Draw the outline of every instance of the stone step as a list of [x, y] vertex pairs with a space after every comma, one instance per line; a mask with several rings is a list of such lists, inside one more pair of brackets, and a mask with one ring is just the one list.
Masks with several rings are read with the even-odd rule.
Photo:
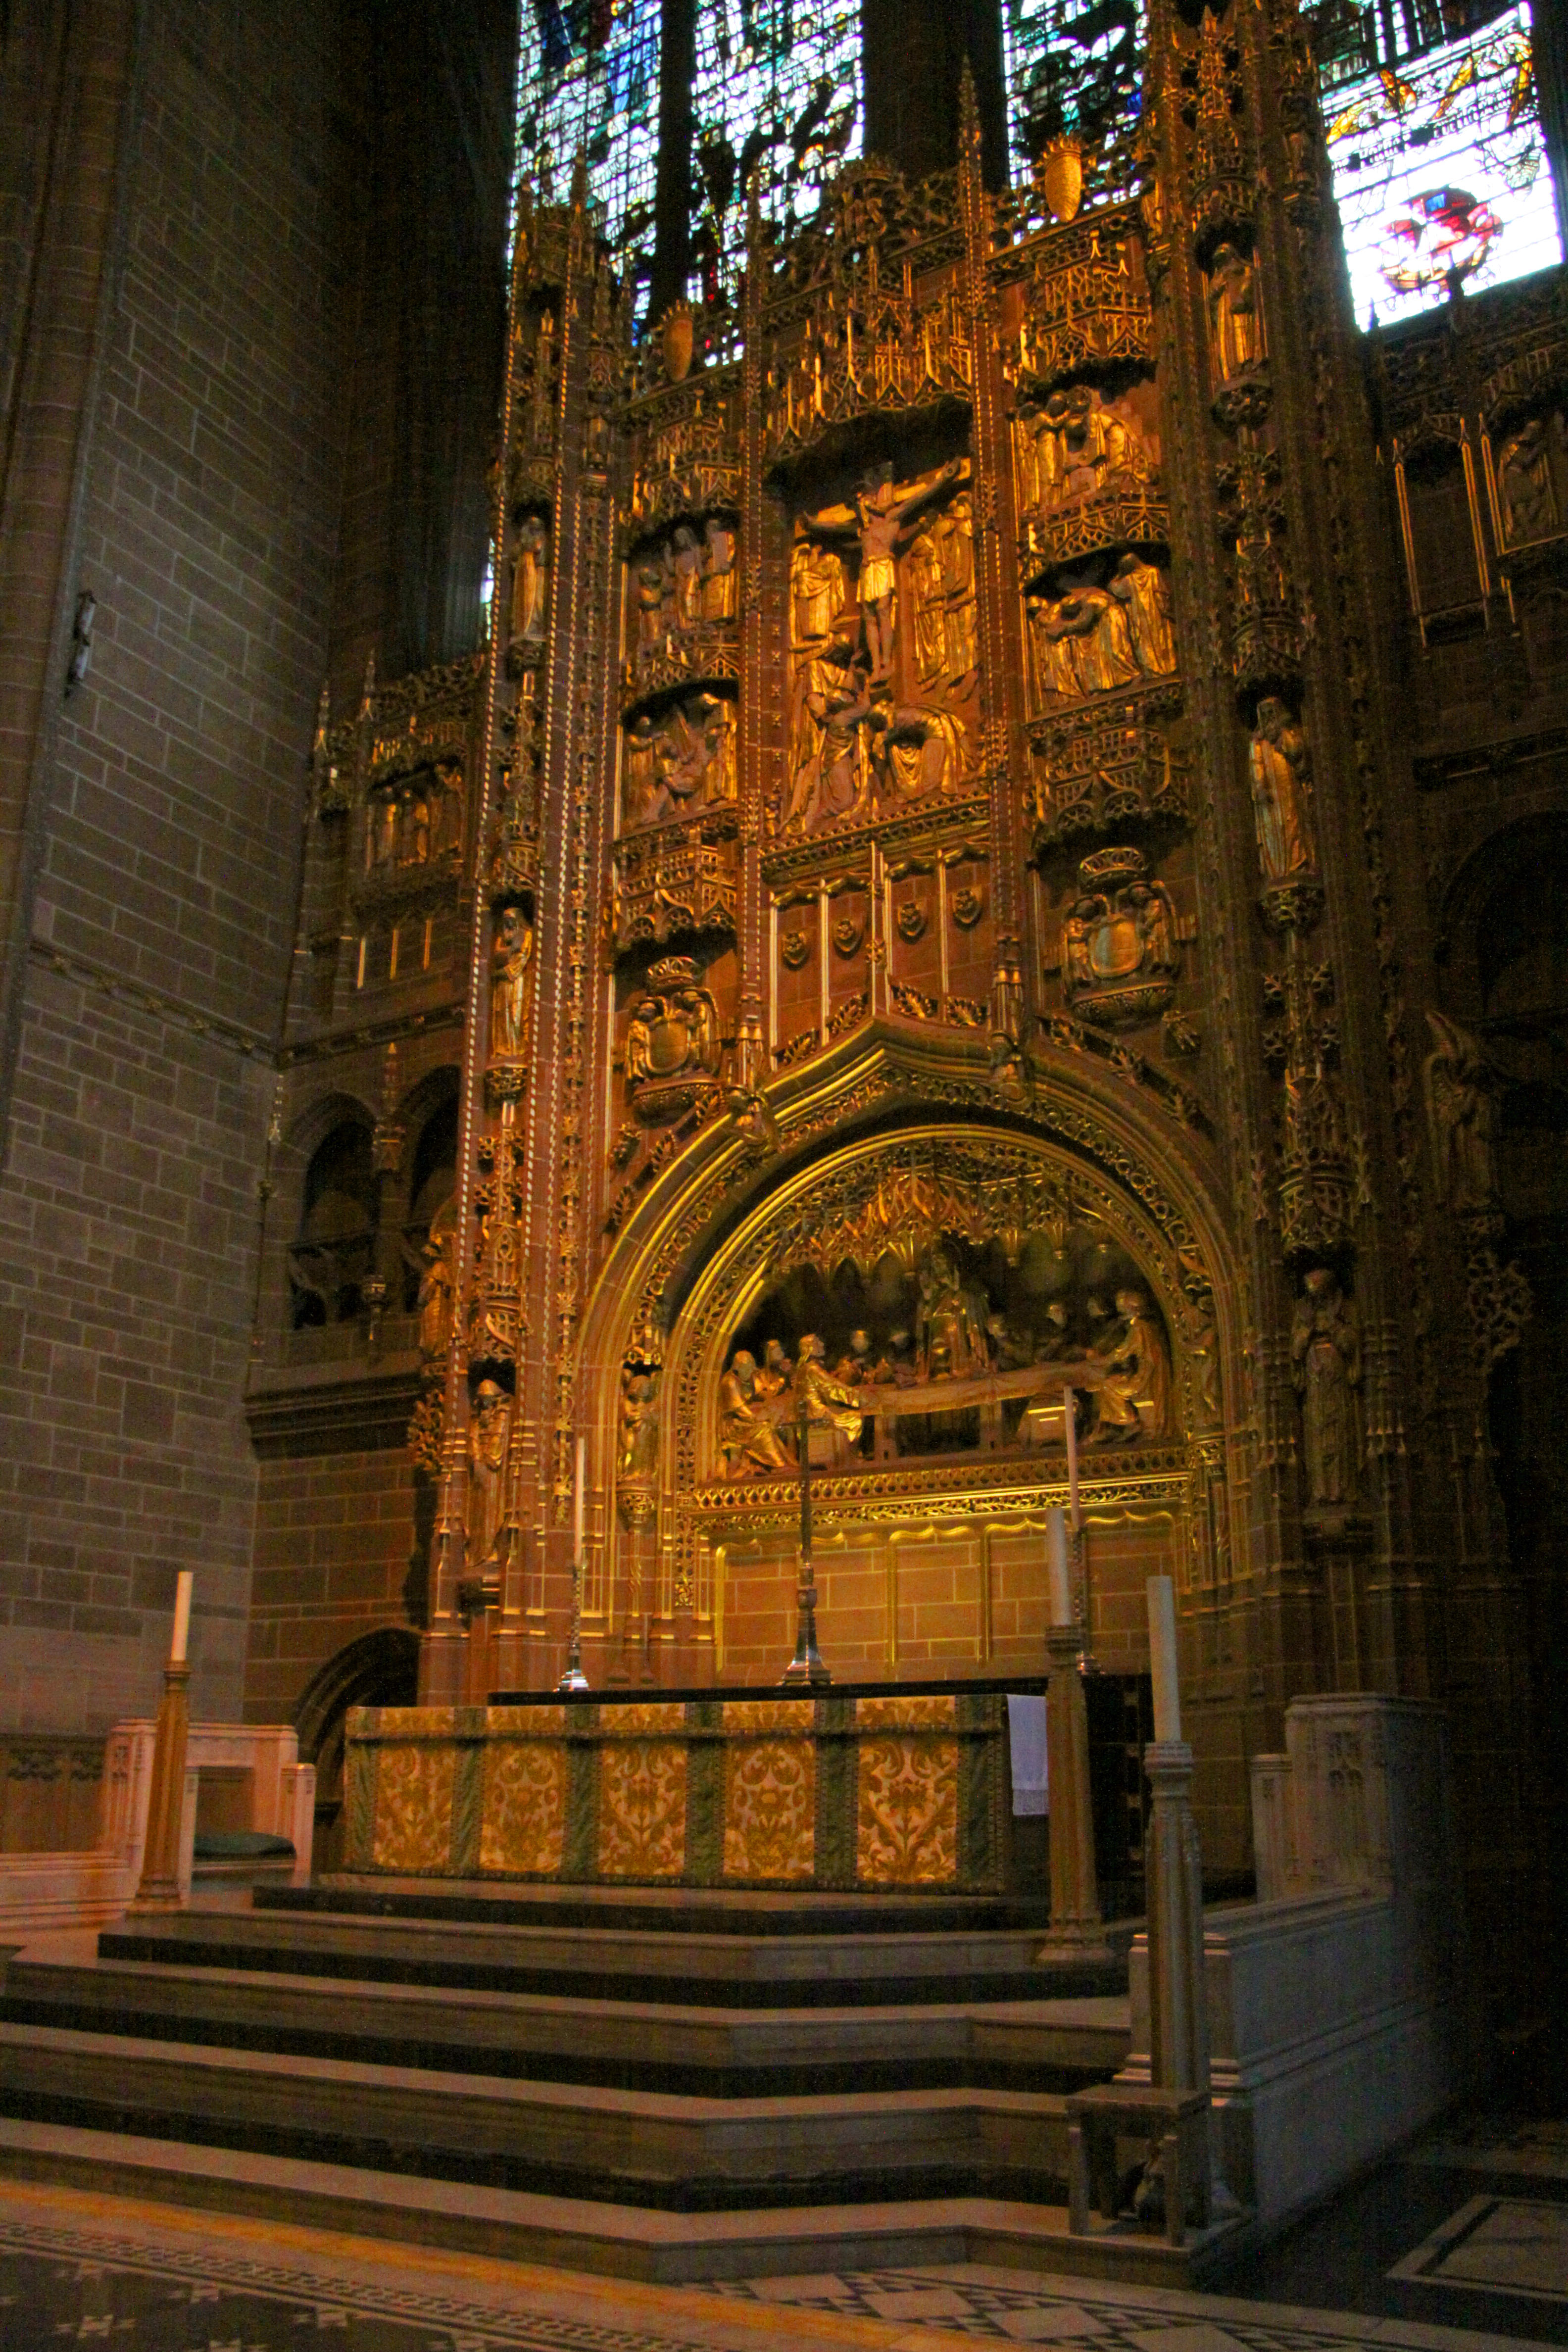
[[606, 2000], [684, 2002], [696, 1995], [710, 2006], [831, 2007], [1093, 1996], [1126, 1990], [1125, 1958], [1106, 1966], [1038, 1961], [1039, 1934], [1023, 1930], [887, 1931], [837, 1934], [706, 1934], [687, 1930], [518, 1924], [277, 1910], [268, 1905], [248, 1912], [193, 1906], [182, 1914], [125, 1920], [102, 1931], [98, 1948], [103, 1958], [500, 1991], [566, 1994]]
[[306, 1885], [258, 1886], [255, 1907], [270, 1911], [470, 1921], [500, 1925], [593, 1926], [676, 1934], [813, 1935], [942, 1933], [963, 1929], [1045, 1933], [1049, 1925], [1049, 1896], [959, 1895], [919, 1887], [879, 1894], [664, 1885], [622, 1885], [432, 1879], [344, 1873], [323, 1875]]
[[1200, 2284], [1257, 2236], [1255, 2225], [1231, 2222], [1171, 2249], [1158, 2234], [1070, 2236], [1065, 2209], [970, 2194], [936, 2200], [800, 2205], [691, 2212], [584, 2200], [143, 2136], [0, 2116], [0, 2175], [327, 2230], [668, 2284], [970, 2263], [1168, 2287]]
[[1066, 2126], [1060, 2094], [961, 2086], [724, 2099], [224, 2047], [0, 2021], [0, 2109], [13, 2117], [81, 2126], [560, 2195], [682, 2210], [985, 2193], [1036, 2202], [1060, 2200], [1066, 2172]]
[[441, 2069], [740, 2097], [816, 2091], [960, 2085], [1065, 2090], [1113, 2074], [1130, 2044], [1126, 1998], [742, 2010], [688, 2003], [629, 2003], [560, 1995], [444, 1990], [365, 1979], [322, 1983], [311, 1974], [179, 1967], [100, 1958], [76, 1936], [38, 1942], [11, 1961], [0, 2016], [18, 2023]]

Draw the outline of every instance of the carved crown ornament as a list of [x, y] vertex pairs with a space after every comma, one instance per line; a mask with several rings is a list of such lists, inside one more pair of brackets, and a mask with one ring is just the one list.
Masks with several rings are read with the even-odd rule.
[[773, 343], [765, 368], [763, 440], [765, 457], [775, 464], [801, 457], [833, 428], [869, 416], [892, 416], [956, 400], [967, 405], [973, 397], [973, 359], [963, 307], [952, 283], [923, 302], [917, 299], [911, 263], [906, 260], [900, 279], [883, 284], [876, 246], [868, 247], [863, 274], [820, 290], [797, 337], [788, 344]]
[[1153, 357], [1153, 320], [1148, 289], [1137, 263], [1138, 247], [1133, 207], [1122, 205], [1054, 229], [1029, 250], [1029, 275], [1016, 282], [1022, 315], [1014, 339], [1003, 346], [1004, 373], [1023, 396], [1043, 397], [1072, 377], [1124, 365], [1151, 366]]
[[1143, 855], [1132, 846], [1117, 845], [1092, 853], [1079, 864], [1079, 897], [1069, 904], [1062, 921], [1058, 964], [1068, 1003], [1079, 1016], [1110, 1026], [1152, 1021], [1171, 1005], [1180, 968], [1179, 945], [1196, 937], [1195, 922], [1179, 916], [1166, 885], [1151, 873]]

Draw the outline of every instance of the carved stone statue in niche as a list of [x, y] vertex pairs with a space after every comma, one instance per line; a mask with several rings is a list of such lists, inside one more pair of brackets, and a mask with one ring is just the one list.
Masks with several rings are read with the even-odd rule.
[[791, 639], [797, 655], [829, 642], [843, 605], [845, 592], [844, 566], [837, 553], [805, 535], [797, 535], [792, 551], [791, 578]]
[[643, 713], [625, 731], [623, 762], [623, 825], [629, 829], [656, 822], [663, 797], [656, 769], [657, 736], [651, 718]]
[[948, 711], [937, 706], [878, 706], [870, 710], [868, 719], [879, 805], [891, 805], [957, 785], [967, 765], [966, 738], [961, 723]]
[[731, 524], [717, 517], [709, 517], [705, 529], [701, 596], [703, 619], [720, 624], [735, 619], [737, 611], [736, 535]]
[[480, 1572], [497, 1557], [505, 1520], [507, 1457], [510, 1423], [510, 1400], [498, 1383], [487, 1378], [479, 1384], [471, 1409], [468, 1436], [468, 1483], [466, 1529], [466, 1563], [470, 1571]]
[[519, 1057], [528, 1052], [528, 1016], [531, 994], [534, 940], [532, 927], [520, 908], [510, 906], [502, 908], [497, 919], [492, 953], [489, 1050], [492, 1058]]
[[1142, 854], [1129, 846], [1114, 846], [1091, 854], [1079, 863], [1080, 897], [1070, 906], [1062, 926], [1061, 967], [1065, 993], [1074, 1011], [1093, 1020], [1110, 1024], [1152, 1019], [1171, 1003], [1179, 965], [1177, 941], [1184, 931], [1164, 883], [1149, 877]]
[[1205, 280], [1210, 344], [1216, 383], [1229, 383], [1257, 366], [1267, 355], [1264, 322], [1253, 262], [1229, 242], [1220, 245], [1214, 255]]
[[520, 525], [512, 583], [510, 631], [513, 641], [540, 642], [545, 634], [549, 554], [549, 534], [542, 517], [530, 513]]
[[1459, 1214], [1483, 1214], [1494, 1209], [1496, 1200], [1495, 1146], [1498, 1075], [1478, 1039], [1439, 1012], [1428, 1011], [1427, 1019], [1435, 1044], [1424, 1065], [1424, 1084], [1438, 1197]]
[[1133, 649], [1127, 612], [1117, 597], [1093, 586], [1079, 586], [1058, 596], [1041, 595], [1029, 599], [1029, 615], [1036, 653], [1037, 676], [1041, 694], [1074, 699], [1133, 684], [1142, 675]]
[[694, 628], [702, 619], [702, 548], [695, 530], [688, 524], [677, 526], [671, 542], [670, 568], [674, 621], [679, 630]]
[[832, 824], [863, 817], [869, 810], [871, 772], [867, 727], [873, 708], [869, 683], [859, 656], [848, 657], [845, 647], [837, 660], [826, 655], [803, 667], [795, 744], [796, 763], [784, 815], [784, 829], [814, 833]]
[[897, 559], [912, 516], [963, 478], [963, 463], [956, 459], [935, 473], [906, 485], [894, 485], [892, 465], [885, 462], [864, 475], [851, 505], [833, 505], [805, 519], [810, 530], [822, 538], [852, 537], [858, 544], [859, 564], [857, 592], [860, 613], [860, 628], [869, 679], [874, 682], [891, 676], [897, 620]]
[[1132, 650], [1141, 670], [1151, 676], [1173, 675], [1177, 666], [1168, 581], [1163, 569], [1129, 551], [1117, 563], [1109, 584], [1109, 593], [1125, 610]]
[[1092, 1445], [1163, 1435], [1168, 1430], [1171, 1395], [1171, 1369], [1163, 1336], [1150, 1312], [1148, 1301], [1142, 1292], [1128, 1287], [1115, 1292], [1116, 1322], [1094, 1349], [1104, 1364], [1103, 1377], [1095, 1393], [1095, 1418], [1086, 1441]]
[[634, 577], [634, 591], [637, 616], [637, 637], [639, 647], [649, 648], [657, 646], [664, 633], [666, 585], [666, 574], [663, 563], [649, 555], [637, 566]]
[[758, 1388], [759, 1374], [754, 1357], [745, 1349], [738, 1350], [720, 1382], [718, 1435], [722, 1475], [731, 1479], [769, 1471], [787, 1472], [794, 1466], [781, 1443], [776, 1425], [777, 1415]]
[[[1562, 528], [1552, 462], [1552, 432], [1546, 421], [1539, 416], [1529, 419], [1500, 445], [1497, 465], [1498, 497], [1505, 547], [1513, 548], [1552, 536]], [[1563, 422], [1554, 415], [1550, 423], [1560, 436]]]
[[1304, 732], [1279, 697], [1266, 697], [1259, 702], [1249, 755], [1249, 770], [1260, 866], [1266, 886], [1275, 886], [1317, 874], [1317, 854], [1310, 814], [1311, 755]]
[[1303, 1297], [1297, 1305], [1290, 1348], [1297, 1388], [1301, 1400], [1308, 1499], [1310, 1506], [1336, 1506], [1353, 1502], [1359, 1495], [1362, 1445], [1359, 1392], [1363, 1377], [1359, 1323], [1353, 1304], [1345, 1297], [1331, 1268], [1316, 1266], [1305, 1274]]
[[418, 1279], [416, 1307], [419, 1346], [422, 1357], [428, 1364], [444, 1359], [450, 1341], [456, 1287], [450, 1209], [439, 1213], [428, 1230], [417, 1261]]
[[643, 713], [625, 731], [623, 762], [623, 826], [626, 830], [678, 818], [735, 798], [737, 791], [733, 707], [729, 698], [703, 691], [668, 709], [658, 723]]
[[622, 1480], [652, 1478], [657, 1473], [659, 1433], [657, 1372], [642, 1367], [626, 1366], [622, 1374], [617, 1468]]
[[627, 1093], [635, 1116], [645, 1124], [660, 1124], [682, 1115], [719, 1069], [720, 1045], [717, 1006], [711, 992], [700, 985], [700, 968], [693, 959], [673, 956], [651, 966], [647, 990], [634, 1003], [625, 1042], [625, 1072]]
[[917, 674], [924, 686], [933, 684], [942, 677], [948, 656], [944, 583], [941, 559], [933, 535], [929, 529], [922, 529], [916, 536], [910, 551], [907, 567], [913, 608], [913, 649]]
[[1079, 383], [1053, 391], [1041, 408], [1027, 410], [1016, 420], [1020, 502], [1025, 510], [1050, 511], [1077, 505], [1108, 492], [1134, 493], [1150, 480], [1153, 469], [1142, 433], [1129, 413], [1106, 404], [1097, 388]]
[[978, 662], [972, 502], [968, 494], [961, 492], [938, 515], [934, 533], [941, 566], [945, 607], [946, 673], [951, 681], [960, 681], [976, 669]]

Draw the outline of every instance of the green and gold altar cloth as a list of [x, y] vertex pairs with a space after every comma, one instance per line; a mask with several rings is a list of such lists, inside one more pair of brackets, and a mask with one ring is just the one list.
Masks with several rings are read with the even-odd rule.
[[712, 1694], [484, 1706], [354, 1709], [347, 1719], [345, 1866], [353, 1872], [574, 1883], [848, 1889], [924, 1886], [991, 1893], [1007, 1885], [1011, 1822], [1005, 1696], [960, 1688], [936, 1693]]

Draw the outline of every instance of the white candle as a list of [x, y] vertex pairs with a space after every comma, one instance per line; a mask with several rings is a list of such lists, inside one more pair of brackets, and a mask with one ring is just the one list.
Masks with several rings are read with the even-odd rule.
[[170, 1664], [179, 1664], [186, 1662], [194, 1579], [194, 1571], [183, 1570], [178, 1573], [172, 1641], [169, 1660]]
[[1076, 1392], [1070, 1386], [1063, 1391], [1065, 1439], [1067, 1453], [1071, 1521], [1075, 1534], [1082, 1525], [1079, 1498], [1076, 1417]]
[[1160, 1742], [1179, 1741], [1182, 1735], [1173, 1580], [1162, 1575], [1148, 1579], [1147, 1600], [1151, 1651], [1155, 1740]]
[[1047, 1514], [1047, 1553], [1050, 1622], [1056, 1626], [1069, 1625], [1072, 1621], [1066, 1514], [1060, 1505], [1050, 1508]]
[[574, 1511], [574, 1561], [581, 1563], [584, 1556], [585, 1517], [585, 1437], [579, 1435], [576, 1440], [575, 1455]]

